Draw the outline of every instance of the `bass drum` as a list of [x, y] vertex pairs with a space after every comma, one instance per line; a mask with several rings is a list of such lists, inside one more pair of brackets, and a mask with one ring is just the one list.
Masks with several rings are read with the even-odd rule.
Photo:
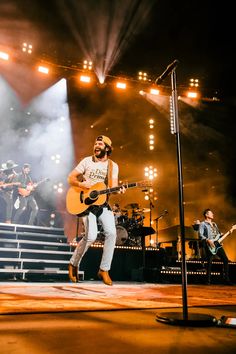
[[128, 238], [128, 233], [126, 229], [122, 226], [120, 225], [116, 225], [117, 236], [116, 241], [116, 245], [120, 246], [124, 245]]

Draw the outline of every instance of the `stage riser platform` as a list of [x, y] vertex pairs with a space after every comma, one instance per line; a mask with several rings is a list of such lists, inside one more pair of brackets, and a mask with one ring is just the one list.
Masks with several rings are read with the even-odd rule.
[[[182, 279], [181, 272], [181, 261], [170, 259], [165, 259], [163, 252], [161, 252], [155, 249], [146, 249], [145, 254], [145, 267], [143, 267], [143, 253], [141, 249], [129, 249], [125, 247], [116, 247], [114, 254], [112, 266], [110, 273], [113, 280], [120, 281], [141, 281], [159, 283], [165, 282], [176, 283], [181, 283]], [[102, 255], [102, 249], [98, 247], [91, 247], [83, 259], [81, 263], [80, 269], [85, 271], [85, 279], [88, 280], [96, 279], [96, 275]], [[186, 261], [188, 282], [193, 283], [204, 283], [206, 280], [206, 262], [202, 261]], [[221, 271], [223, 266], [223, 262], [213, 262], [212, 267], [212, 279], [217, 283], [221, 283]], [[236, 283], [236, 263], [230, 263], [229, 268], [231, 280]]]
[[[22, 280], [35, 281], [68, 281], [68, 266], [69, 260], [72, 254], [72, 247], [67, 243], [67, 238], [64, 234], [64, 229], [51, 228], [31, 226], [0, 224], [0, 280]], [[81, 270], [78, 275], [82, 279], [84, 278], [84, 274]]]
[[[0, 224], [0, 280], [12, 280], [45, 281], [69, 281], [68, 276], [68, 264], [76, 245], [69, 244], [63, 229], [58, 229], [41, 227], [17, 225]], [[110, 272], [111, 276], [114, 281], [168, 282], [181, 283], [181, 263], [177, 258], [173, 258], [173, 255], [169, 256], [168, 249], [146, 248], [145, 251], [140, 247], [120, 246], [116, 246]], [[81, 263], [79, 277], [88, 280], [97, 279], [97, 274], [102, 254], [103, 244], [94, 244], [88, 251]], [[206, 262], [200, 261], [187, 261], [188, 281], [200, 283], [205, 280], [205, 270]], [[212, 273], [215, 280], [220, 282], [220, 273], [222, 269], [222, 262], [213, 262]], [[231, 280], [236, 282], [236, 274], [235, 263], [230, 263], [230, 272]], [[173, 269], [177, 271], [172, 272]]]

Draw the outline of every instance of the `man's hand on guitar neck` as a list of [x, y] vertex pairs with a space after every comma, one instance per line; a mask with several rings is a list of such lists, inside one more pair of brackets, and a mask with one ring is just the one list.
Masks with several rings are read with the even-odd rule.
[[118, 193], [123, 194], [126, 192], [126, 189], [124, 185], [122, 185], [121, 188], [120, 188]]
[[234, 225], [232, 225], [231, 229], [228, 231], [231, 235], [233, 232], [236, 228], [236, 224]]

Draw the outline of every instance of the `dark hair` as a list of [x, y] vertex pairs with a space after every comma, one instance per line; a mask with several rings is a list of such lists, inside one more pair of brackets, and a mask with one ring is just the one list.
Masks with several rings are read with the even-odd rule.
[[110, 146], [106, 145], [107, 155], [108, 156], [110, 156], [112, 153], [112, 148]]
[[30, 168], [31, 167], [29, 163], [25, 163], [23, 166], [24, 170], [26, 168]]
[[212, 210], [208, 208], [203, 211], [203, 216], [205, 217], [208, 212]]

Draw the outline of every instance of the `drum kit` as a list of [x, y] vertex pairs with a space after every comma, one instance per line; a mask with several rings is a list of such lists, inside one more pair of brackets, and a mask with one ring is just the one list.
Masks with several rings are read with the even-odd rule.
[[[144, 214], [150, 212], [150, 209], [146, 208], [140, 209], [138, 203], [131, 203], [126, 205], [124, 209], [113, 211], [115, 218], [116, 228], [117, 234], [116, 245], [121, 246], [134, 246], [141, 247], [142, 239], [142, 231], [145, 217]], [[102, 243], [104, 242], [104, 238], [103, 233], [101, 228], [98, 235], [97, 242]], [[140, 229], [140, 235], [138, 234]]]

